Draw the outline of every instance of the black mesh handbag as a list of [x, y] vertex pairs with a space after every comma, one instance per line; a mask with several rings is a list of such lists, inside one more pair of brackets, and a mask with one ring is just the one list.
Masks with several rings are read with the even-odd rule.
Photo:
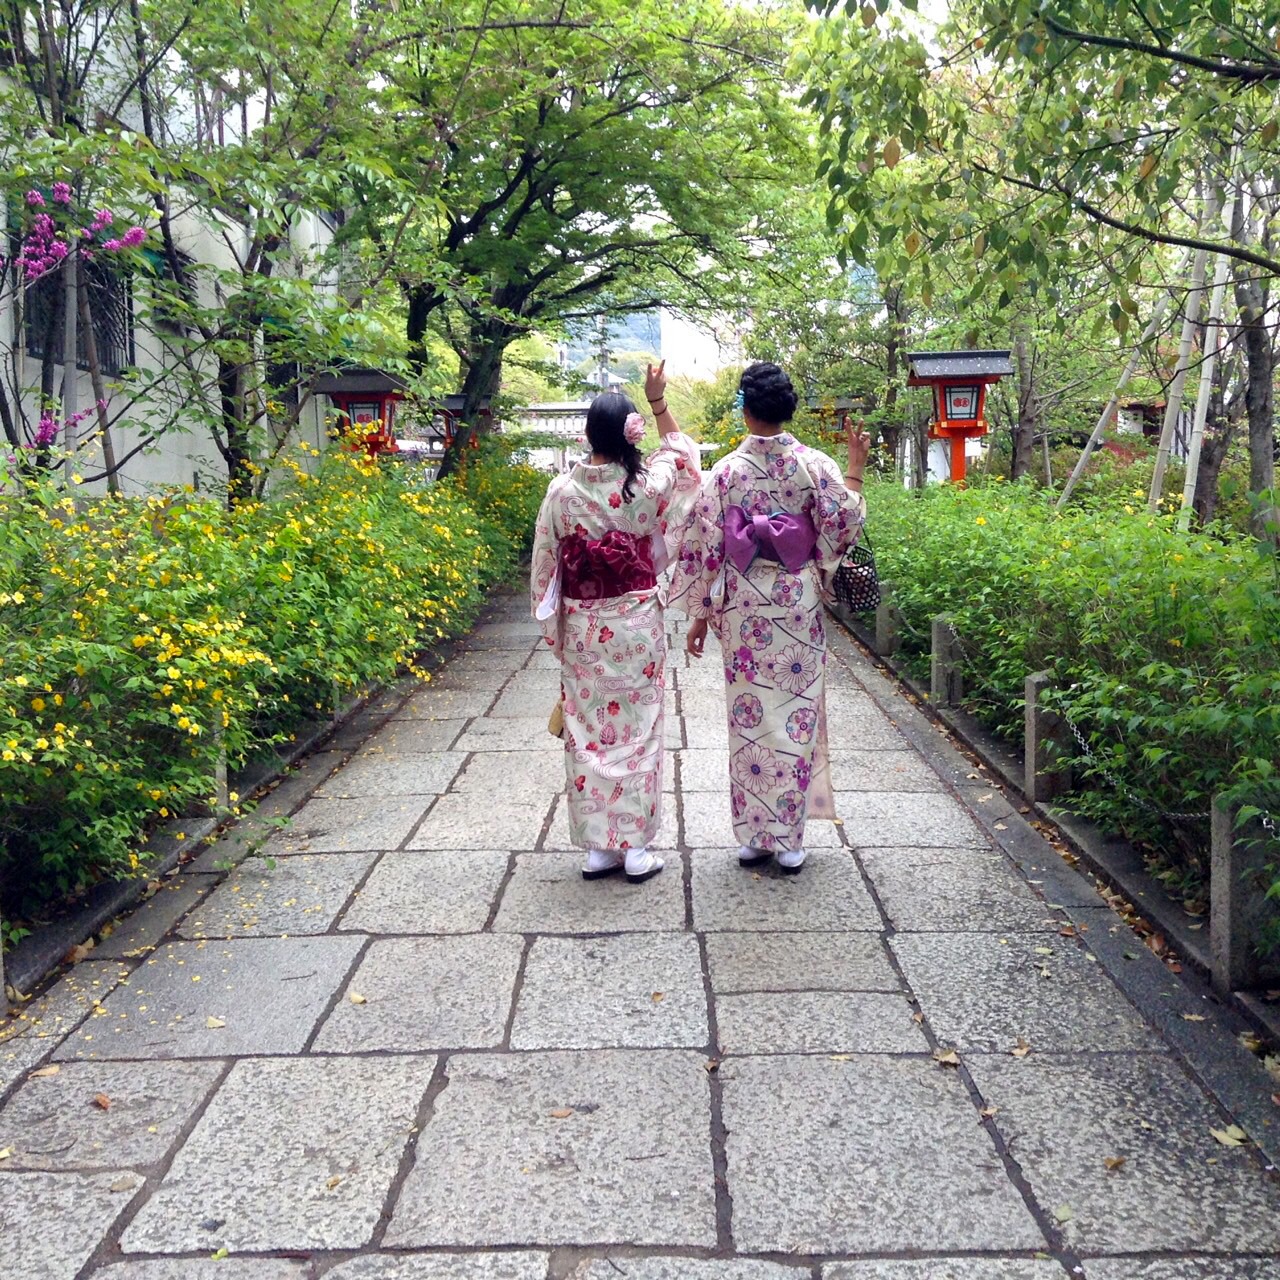
[[847, 553], [834, 575], [832, 582], [832, 591], [837, 601], [852, 613], [864, 613], [874, 611], [881, 602], [881, 592], [874, 555], [869, 538], [864, 532], [858, 543]]

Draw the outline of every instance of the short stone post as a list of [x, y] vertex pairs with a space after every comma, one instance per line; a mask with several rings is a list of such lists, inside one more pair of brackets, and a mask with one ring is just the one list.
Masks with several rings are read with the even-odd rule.
[[874, 650], [877, 655], [883, 657], [891, 657], [898, 647], [900, 615], [893, 601], [893, 585], [888, 582], [880, 582], [881, 597], [875, 611], [875, 621]]
[[1213, 983], [1219, 993], [1280, 986], [1280, 950], [1262, 956], [1258, 951], [1264, 931], [1280, 925], [1280, 905], [1265, 896], [1275, 874], [1267, 872], [1267, 864], [1280, 862], [1274, 842], [1257, 819], [1235, 828], [1236, 808], [1215, 796], [1211, 819], [1210, 932]]
[[1025, 680], [1024, 741], [1024, 793], [1029, 803], [1045, 803], [1070, 790], [1072, 783], [1070, 770], [1054, 769], [1054, 765], [1068, 754], [1069, 731], [1061, 715], [1043, 706], [1040, 697], [1052, 683], [1052, 674], [1046, 670], [1029, 675]]
[[963, 655], [951, 621], [947, 616], [939, 616], [932, 620], [931, 672], [931, 688], [930, 695], [933, 706], [948, 707], [958, 705], [962, 698], [963, 690], [961, 666]]

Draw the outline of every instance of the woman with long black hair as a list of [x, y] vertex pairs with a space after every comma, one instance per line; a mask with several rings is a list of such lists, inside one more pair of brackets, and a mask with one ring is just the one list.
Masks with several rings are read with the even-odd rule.
[[666, 404], [664, 364], [648, 368], [645, 391], [660, 435], [659, 447], [646, 461], [639, 452], [646, 422], [626, 395], [603, 392], [589, 406], [586, 429], [591, 455], [551, 482], [537, 521], [531, 576], [532, 608], [561, 663], [561, 689], [571, 841], [588, 852], [583, 877], [594, 880], [620, 872], [637, 884], [661, 872], [664, 861], [648, 848], [661, 822], [664, 746], [665, 614], [658, 581], [672, 550], [667, 537], [676, 538], [698, 495], [701, 481], [697, 445], [681, 433]]

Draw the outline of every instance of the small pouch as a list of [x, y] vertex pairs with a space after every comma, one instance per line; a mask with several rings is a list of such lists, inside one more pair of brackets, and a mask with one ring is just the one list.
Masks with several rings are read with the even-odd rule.
[[548, 721], [548, 731], [554, 738], [564, 738], [564, 724], [563, 701], [558, 698]]

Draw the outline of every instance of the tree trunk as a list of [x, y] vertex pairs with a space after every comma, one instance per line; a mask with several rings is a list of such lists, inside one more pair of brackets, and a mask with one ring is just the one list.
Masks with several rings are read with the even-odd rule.
[[498, 391], [505, 349], [517, 334], [509, 325], [494, 321], [479, 321], [472, 324], [469, 344], [470, 360], [461, 391], [463, 402], [458, 429], [446, 450], [437, 473], [437, 479], [443, 479], [458, 469], [465, 449], [469, 446], [478, 427], [482, 410]]
[[1219, 495], [1219, 475], [1235, 433], [1236, 422], [1220, 420], [1207, 426], [1204, 435], [1197, 473], [1196, 491], [1193, 508], [1197, 523], [1202, 526], [1214, 519]]
[[1245, 395], [1250, 463], [1250, 492], [1257, 502], [1253, 517], [1254, 532], [1258, 537], [1280, 542], [1280, 530], [1276, 528], [1280, 505], [1275, 496], [1275, 467], [1276, 435], [1274, 419], [1274, 397], [1275, 353], [1267, 320], [1265, 299], [1258, 285], [1239, 283], [1237, 291], [1245, 353], [1247, 376]]
[[890, 461], [890, 469], [896, 468], [902, 425], [898, 413], [901, 354], [905, 344], [906, 309], [901, 286], [888, 284], [884, 291], [884, 300], [888, 316], [888, 339], [886, 345], [886, 386], [883, 417], [880, 433], [884, 449]]
[[225, 440], [220, 446], [227, 468], [227, 503], [230, 508], [252, 497], [253, 476], [251, 467], [252, 453], [247, 424], [247, 403], [245, 391], [245, 367], [242, 363], [219, 359], [218, 378], [222, 423]]
[[1034, 361], [1028, 350], [1026, 331], [1020, 326], [1015, 332], [1015, 346], [1019, 384], [1017, 419], [1012, 432], [1013, 442], [1010, 478], [1015, 480], [1031, 471], [1034, 461], [1034, 443], [1039, 427], [1039, 415], [1035, 396]]

